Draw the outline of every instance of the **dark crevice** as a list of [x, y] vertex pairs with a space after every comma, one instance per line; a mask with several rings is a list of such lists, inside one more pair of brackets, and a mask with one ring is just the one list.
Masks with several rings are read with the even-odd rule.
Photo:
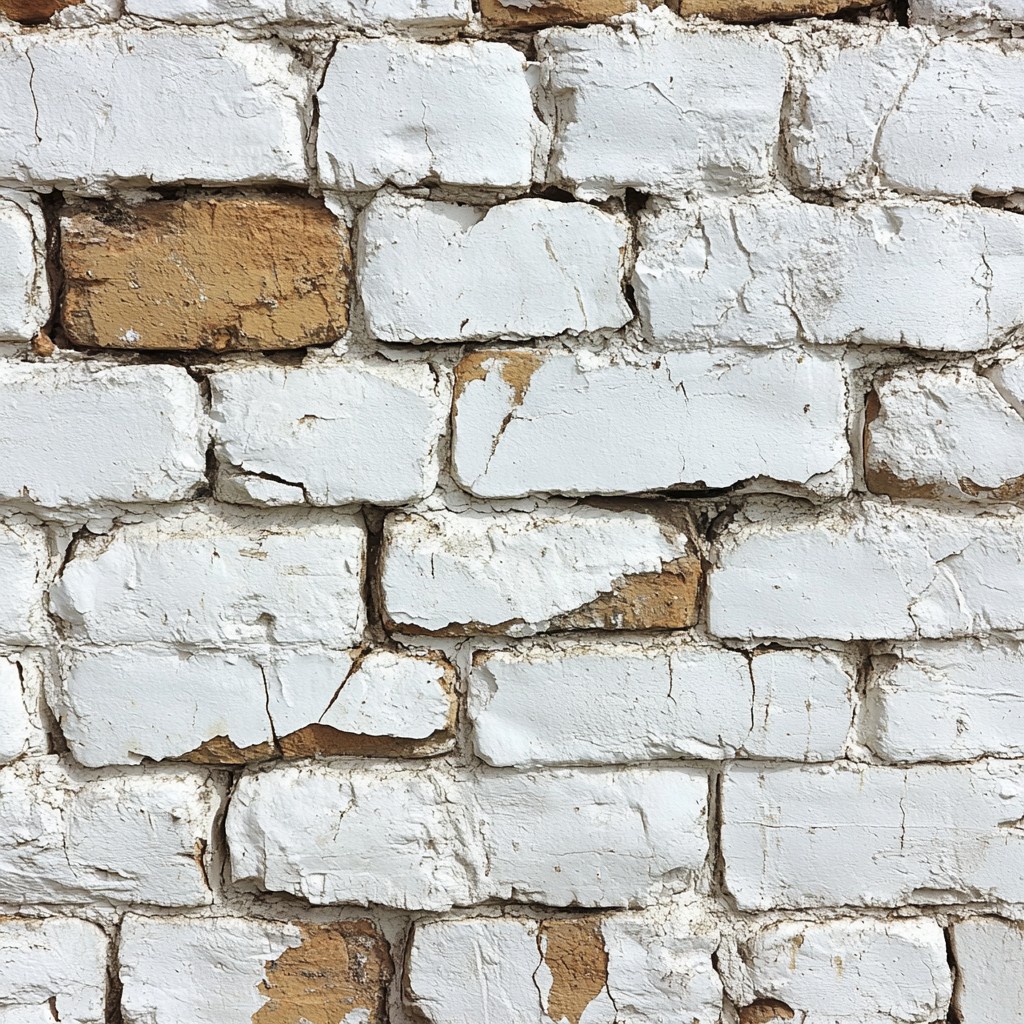
[[953, 935], [953, 928], [951, 924], [943, 929], [947, 963], [949, 967], [952, 980], [952, 995], [945, 1019], [946, 1024], [962, 1024], [957, 1004], [959, 997], [960, 981], [958, 967], [956, 962]]

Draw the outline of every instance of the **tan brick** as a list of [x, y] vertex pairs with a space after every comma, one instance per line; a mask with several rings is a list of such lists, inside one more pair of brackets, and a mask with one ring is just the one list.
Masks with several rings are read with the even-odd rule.
[[279, 198], [217, 198], [151, 202], [128, 208], [91, 206], [64, 218], [62, 226], [62, 261], [67, 282], [62, 317], [68, 338], [76, 345], [106, 348], [228, 351], [296, 348], [333, 342], [346, 329], [350, 258], [346, 228], [315, 199]]
[[63, 9], [81, 2], [81, 0], [0, 0], [0, 14], [11, 20], [24, 24], [40, 24], [49, 20], [54, 14]]
[[252, 1018], [254, 1024], [332, 1024], [349, 1019], [362, 1021], [366, 1024], [382, 1024], [385, 1020], [385, 990], [394, 970], [386, 943], [370, 922], [357, 920], [323, 926], [301, 925], [302, 942], [266, 965], [266, 981], [260, 984], [258, 992], [269, 1000]]
[[843, 10], [868, 8], [880, 4], [879, 0], [803, 0], [679, 0], [678, 9], [682, 16], [701, 14], [729, 22], [754, 22], [805, 17], [818, 17], [835, 14]]
[[611, 17], [636, 10], [636, 0], [540, 0], [536, 0], [529, 6], [516, 6], [511, 2], [506, 3], [501, 0], [480, 0], [480, 9], [485, 23], [493, 27], [520, 29], [532, 29], [561, 24], [582, 24], [607, 21]]

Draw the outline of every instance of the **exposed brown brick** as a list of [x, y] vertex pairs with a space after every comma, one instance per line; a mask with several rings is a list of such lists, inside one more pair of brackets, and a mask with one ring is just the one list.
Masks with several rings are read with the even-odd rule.
[[337, 1024], [355, 1011], [366, 1011], [365, 1024], [384, 1024], [386, 987], [393, 974], [393, 966], [387, 944], [369, 921], [344, 921], [324, 926], [302, 926], [303, 940], [299, 946], [287, 950], [276, 960], [266, 964], [266, 982], [260, 984], [259, 993], [269, 1000], [252, 1018], [253, 1024]]
[[548, 999], [547, 1016], [557, 1021], [565, 1019], [571, 1024], [579, 1024], [586, 1008], [606, 987], [608, 975], [608, 955], [603, 938], [600, 921], [584, 920], [549, 920], [541, 924], [538, 939], [541, 953], [553, 979]]
[[62, 255], [66, 284], [62, 318], [68, 338], [76, 345], [106, 348], [233, 351], [294, 348], [330, 343], [346, 330], [350, 259], [346, 228], [318, 201], [308, 198], [216, 198], [149, 202], [129, 208], [91, 206], [62, 220]]
[[480, 0], [480, 10], [485, 23], [493, 27], [520, 29], [530, 29], [561, 24], [583, 24], [606, 21], [610, 17], [636, 10], [636, 0], [531, 0], [520, 0], [521, 6], [496, 0]]
[[847, 9], [861, 9], [879, 5], [881, 0], [805, 0], [679, 0], [678, 12], [683, 16], [699, 14], [731, 22], [754, 22], [805, 17], [817, 17], [835, 14]]
[[82, 0], [0, 0], [0, 12], [10, 20], [29, 25], [43, 23], [49, 20], [56, 12], [77, 4]]
[[773, 999], [760, 999], [739, 1010], [739, 1024], [769, 1024], [780, 1021], [792, 1020], [795, 1015], [793, 1010], [783, 1002]]

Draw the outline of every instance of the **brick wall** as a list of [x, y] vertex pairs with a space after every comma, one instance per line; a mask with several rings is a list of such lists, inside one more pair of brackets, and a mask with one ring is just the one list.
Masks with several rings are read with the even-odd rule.
[[0, 0], [0, 929], [0, 1024], [1021, 1024], [1024, 1011], [1024, 4], [1019, 0], [688, 0], [637, 10], [626, 0], [321, 0]]

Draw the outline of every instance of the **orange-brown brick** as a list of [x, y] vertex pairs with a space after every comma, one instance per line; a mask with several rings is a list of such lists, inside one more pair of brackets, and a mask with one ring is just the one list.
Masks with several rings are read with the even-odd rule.
[[501, 0], [480, 0], [480, 10], [485, 23], [493, 27], [520, 29], [531, 29], [560, 24], [582, 24], [605, 21], [610, 18], [636, 9], [636, 0], [534, 0], [530, 6], [515, 6], [512, 0], [506, 3]]
[[62, 259], [66, 283], [63, 311], [64, 329], [71, 343], [83, 346], [122, 349], [223, 351], [297, 348], [333, 342], [346, 329], [350, 258], [346, 228], [320, 202], [306, 197], [212, 198], [149, 202], [129, 208], [91, 205], [62, 220]]
[[678, 11], [683, 16], [701, 14], [729, 22], [756, 22], [769, 20], [831, 15], [843, 10], [863, 8], [877, 6], [882, 0], [678, 0]]
[[0, 0], [0, 13], [10, 20], [25, 24], [40, 24], [49, 20], [54, 14], [63, 9], [81, 2], [81, 0]]

